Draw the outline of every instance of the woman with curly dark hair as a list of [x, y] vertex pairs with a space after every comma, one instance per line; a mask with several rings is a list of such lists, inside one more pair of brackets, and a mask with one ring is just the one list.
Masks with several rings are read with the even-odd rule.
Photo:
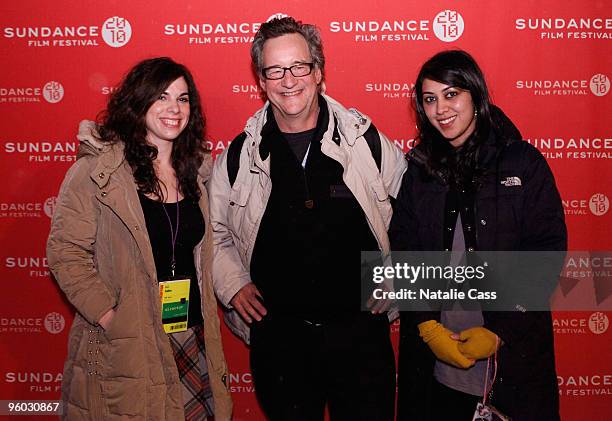
[[81, 125], [79, 159], [68, 172], [61, 188], [48, 242], [47, 253], [52, 274], [77, 311], [71, 331], [62, 387], [65, 419], [100, 419], [110, 416], [146, 419], [173, 419], [204, 420], [213, 414], [218, 421], [230, 419], [232, 403], [226, 385], [227, 370], [222, 348], [216, 304], [211, 282], [212, 242], [206, 185], [211, 169], [211, 156], [204, 146], [204, 122], [199, 95], [188, 68], [167, 58], [155, 58], [139, 62], [127, 75], [111, 97], [98, 127], [86, 123]]
[[[537, 279], [546, 291], [553, 290], [568, 242], [561, 200], [551, 171], [543, 157], [536, 148], [521, 140], [520, 132], [501, 110], [491, 103], [483, 74], [474, 59], [464, 51], [455, 50], [437, 53], [422, 66], [415, 84], [418, 144], [408, 155], [409, 163], [394, 210], [389, 235], [394, 251], [452, 251], [451, 265], [464, 264], [474, 258], [474, 252], [511, 251], [551, 252], [556, 257], [543, 276]], [[543, 307], [534, 308], [522, 303], [507, 303], [518, 311], [488, 311], [487, 307], [468, 308], [456, 301], [445, 307], [436, 307], [429, 311], [406, 311], [401, 313], [398, 389], [398, 420], [447, 420], [502, 419], [485, 417], [484, 413], [489, 409], [517, 420], [559, 420], [559, 412], [551, 313]], [[459, 288], [463, 280], [449, 283]], [[513, 282], [508, 288], [521, 288]], [[483, 406], [476, 417], [477, 405]]]

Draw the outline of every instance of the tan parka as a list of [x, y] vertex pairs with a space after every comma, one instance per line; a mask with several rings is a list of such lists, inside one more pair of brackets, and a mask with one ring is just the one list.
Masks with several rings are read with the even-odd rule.
[[[79, 158], [67, 173], [59, 194], [47, 247], [50, 270], [77, 312], [70, 333], [62, 387], [63, 419], [112, 420], [184, 420], [182, 388], [168, 338], [162, 327], [155, 265], [147, 230], [131, 169], [124, 157], [123, 144], [103, 145], [97, 143], [90, 129], [81, 125]], [[206, 183], [211, 172], [212, 160], [207, 154], [198, 177], [202, 193], [199, 204], [204, 217], [206, 230], [203, 241], [196, 247], [195, 260], [201, 293], [206, 353], [211, 387], [213, 392], [216, 420], [231, 420], [232, 402], [227, 386], [227, 368], [223, 353], [217, 307], [211, 281], [212, 251], [212, 230], [210, 226]], [[115, 315], [106, 331], [98, 325], [99, 318], [111, 308], [115, 309]]]
[[[249, 269], [260, 223], [272, 190], [270, 174], [270, 157], [263, 161], [258, 151], [261, 140], [261, 131], [266, 121], [267, 109], [271, 106], [269, 101], [248, 120], [244, 131], [247, 135], [242, 147], [239, 169], [234, 184], [230, 185], [227, 168], [227, 150], [216, 159], [209, 188], [215, 259], [213, 279], [216, 294], [226, 311], [225, 319], [229, 328], [248, 344], [250, 337], [249, 327], [230, 304], [231, 300], [238, 291], [251, 281]], [[343, 180], [354, 195], [363, 210], [370, 228], [385, 259], [389, 256], [390, 249], [387, 231], [392, 216], [391, 197], [395, 197], [400, 188], [402, 177], [408, 165], [400, 149], [379, 132], [381, 143], [381, 167], [378, 169], [364, 135], [371, 123], [370, 118], [354, 109], [348, 110], [329, 96], [323, 95], [330, 116], [328, 126], [321, 141], [321, 152], [343, 165]], [[340, 136], [339, 146], [332, 139], [336, 120]], [[390, 320], [398, 316], [398, 312], [392, 309], [388, 313]]]

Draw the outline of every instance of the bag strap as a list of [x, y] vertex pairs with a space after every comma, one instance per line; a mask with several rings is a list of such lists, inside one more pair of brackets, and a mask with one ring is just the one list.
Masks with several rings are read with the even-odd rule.
[[[240, 163], [240, 156], [243, 144], [246, 138], [246, 133], [242, 132], [233, 140], [228, 147], [227, 168], [228, 178], [231, 186], [233, 186], [238, 174]], [[382, 152], [380, 135], [374, 124], [370, 124], [363, 136], [367, 143], [379, 172], [381, 171]]]
[[379, 133], [375, 126], [371, 123], [369, 127], [363, 135], [370, 149], [372, 155], [376, 163], [379, 173], [381, 169], [382, 154], [381, 141]]
[[234, 186], [233, 185], [237, 177], [240, 164], [240, 157], [243, 144], [247, 136], [245, 132], [242, 132], [231, 142], [228, 148], [227, 163], [227, 170], [230, 186]]

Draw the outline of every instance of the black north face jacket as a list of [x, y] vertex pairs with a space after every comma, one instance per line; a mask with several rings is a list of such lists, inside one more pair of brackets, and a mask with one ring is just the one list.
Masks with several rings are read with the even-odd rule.
[[[471, 239], [477, 251], [563, 251], [567, 249], [567, 234], [561, 200], [551, 171], [545, 159], [537, 149], [528, 143], [520, 140], [520, 133], [498, 108], [493, 109], [498, 124], [480, 150], [480, 161], [487, 171], [473, 197], [471, 211], [474, 234]], [[552, 322], [550, 311], [522, 311], [495, 312], [483, 311], [484, 327], [496, 333], [504, 343], [498, 353], [498, 372], [492, 395], [492, 404], [516, 420], [559, 420], [558, 390], [555, 367]], [[418, 145], [408, 156], [409, 163], [395, 207], [389, 233], [392, 250], [438, 251], [449, 248], [447, 205], [450, 189], [443, 177], [427, 177]], [[435, 405], [431, 394], [435, 356], [419, 336], [417, 324], [427, 320], [440, 319], [440, 312], [401, 312], [401, 321], [398, 378], [398, 420], [424, 420], [435, 419]], [[561, 258], [549, 271], [550, 290], [554, 289], [561, 265], [563, 253], [558, 253]]]

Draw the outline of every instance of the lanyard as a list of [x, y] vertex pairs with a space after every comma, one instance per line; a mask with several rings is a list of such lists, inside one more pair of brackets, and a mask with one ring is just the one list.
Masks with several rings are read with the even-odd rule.
[[175, 231], [171, 220], [168, 212], [165, 207], [165, 203], [162, 202], [162, 207], [167, 217], [169, 223], [171, 236], [172, 256], [171, 265], [171, 269], [172, 277], [174, 277], [175, 273], [176, 262], [175, 257], [175, 249], [176, 241], [178, 236], [179, 224], [180, 220], [179, 219], [179, 194], [178, 190], [179, 184], [177, 179], [176, 204], [176, 231]]
[[309, 142], [307, 150], [303, 159], [302, 164], [301, 164], [303, 168], [305, 168], [307, 161], [308, 156], [311, 145]]
[[[489, 372], [491, 360], [491, 356], [487, 360], [487, 367], [485, 375], [485, 382], [483, 396], [483, 400], [482, 402], [483, 406], [486, 406], [486, 400], [487, 400]], [[494, 365], [493, 378], [491, 382], [491, 388], [492, 388], [496, 378], [497, 370], [497, 349], [499, 346], [499, 337], [496, 337], [496, 350], [493, 357]]]

